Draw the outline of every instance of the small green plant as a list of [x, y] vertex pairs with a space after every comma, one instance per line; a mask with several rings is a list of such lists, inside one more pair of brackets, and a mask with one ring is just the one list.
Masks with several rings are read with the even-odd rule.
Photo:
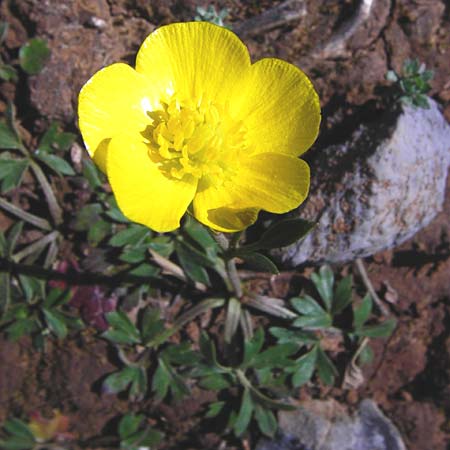
[[[258, 328], [252, 338], [244, 342], [244, 351], [239, 364], [225, 365], [218, 361], [216, 347], [212, 339], [203, 333], [200, 342], [200, 351], [202, 358], [190, 375], [199, 378], [199, 384], [202, 388], [215, 391], [223, 394], [221, 400], [211, 403], [205, 417], [212, 418], [220, 416], [227, 424], [227, 428], [232, 430], [236, 436], [241, 436], [248, 428], [253, 418], [261, 432], [268, 436], [273, 436], [277, 429], [277, 423], [273, 410], [282, 409], [296, 409], [291, 405], [276, 398], [287, 394], [285, 381], [288, 369], [296, 363], [291, 358], [298, 350], [298, 345], [290, 343], [285, 343], [264, 348], [266, 341], [262, 328]], [[234, 387], [235, 395], [231, 394]]]
[[227, 28], [231, 29], [231, 26], [225, 25], [224, 21], [229, 13], [228, 9], [224, 8], [219, 11], [217, 11], [214, 5], [210, 5], [206, 8], [201, 6], [196, 6], [196, 11], [197, 15], [195, 17], [195, 21], [204, 21], [208, 22]]
[[[39, 38], [33, 38], [19, 49], [19, 60], [18, 62], [23, 71], [28, 75], [35, 75], [42, 71], [50, 56], [50, 51], [45, 41]], [[0, 57], [0, 79], [6, 81], [17, 82], [18, 76], [16, 68], [12, 65], [4, 63]], [[0, 47], [6, 39], [9, 27], [8, 22], [0, 22]]]
[[400, 91], [399, 99], [404, 104], [427, 109], [430, 107], [426, 95], [431, 88], [429, 83], [432, 79], [434, 75], [433, 70], [426, 70], [425, 64], [420, 64], [417, 59], [409, 59], [404, 61], [402, 73], [398, 75], [394, 70], [389, 70], [386, 75], [386, 80], [396, 83], [396, 85]]

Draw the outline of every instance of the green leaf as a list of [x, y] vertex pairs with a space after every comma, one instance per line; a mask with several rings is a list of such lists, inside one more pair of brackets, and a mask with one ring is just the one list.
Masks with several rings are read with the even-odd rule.
[[4, 64], [0, 62], [0, 78], [5, 81], [16, 82], [18, 79], [17, 73], [14, 67], [10, 65]]
[[264, 255], [260, 253], [253, 252], [251, 253], [246, 253], [239, 256], [246, 263], [254, 270], [262, 272], [268, 272], [274, 274], [279, 274], [279, 271], [277, 267], [269, 258]]
[[288, 343], [296, 343], [299, 345], [304, 345], [313, 343], [317, 342], [317, 339], [313, 333], [305, 331], [299, 330], [292, 330], [284, 328], [278, 327], [272, 327], [268, 329], [272, 336], [276, 337], [279, 344]]
[[96, 245], [100, 243], [103, 239], [111, 233], [112, 227], [110, 223], [100, 219], [96, 222], [89, 228], [87, 237], [90, 245]]
[[353, 323], [354, 329], [356, 330], [360, 329], [369, 318], [372, 311], [373, 304], [372, 299], [368, 292], [363, 299], [360, 305], [353, 308], [353, 316], [354, 314]]
[[153, 238], [149, 244], [149, 247], [155, 251], [162, 256], [167, 258], [173, 253], [174, 249], [174, 243], [170, 236], [159, 236], [154, 238]]
[[0, 124], [0, 149], [21, 149], [22, 145], [19, 138], [16, 133], [14, 129], [12, 128], [6, 123], [2, 121]]
[[294, 387], [299, 387], [309, 381], [311, 378], [315, 368], [317, 359], [317, 347], [314, 347], [311, 351], [300, 357], [296, 362], [295, 371], [292, 378], [292, 383]]
[[158, 309], [148, 308], [144, 311], [142, 319], [141, 332], [143, 343], [146, 345], [159, 334], [160, 334], [165, 330], [164, 321], [160, 319], [160, 312]]
[[315, 329], [326, 328], [331, 327], [332, 323], [332, 320], [329, 314], [323, 313], [322, 315], [312, 316], [314, 315], [308, 316], [303, 316], [298, 318], [294, 321], [292, 325], [296, 327], [303, 328]]
[[251, 366], [257, 369], [260, 369], [266, 367], [279, 367], [283, 368], [293, 364], [293, 362], [287, 358], [292, 355], [298, 351], [298, 345], [291, 343], [286, 343], [273, 346], [260, 353], [254, 357]]
[[132, 367], [127, 367], [117, 372], [115, 372], [107, 376], [103, 383], [103, 387], [107, 392], [116, 394], [117, 393], [125, 391], [128, 387], [134, 380], [138, 371], [141, 369]]
[[6, 38], [9, 28], [9, 23], [5, 21], [1, 21], [0, 24], [0, 44], [1, 46]]
[[75, 175], [75, 172], [68, 162], [62, 158], [56, 155], [48, 153], [38, 150], [35, 151], [34, 156], [43, 162], [49, 167], [54, 170], [57, 174], [62, 175], [66, 175], [71, 176]]
[[4, 315], [8, 312], [8, 306], [11, 302], [11, 277], [9, 273], [5, 272], [0, 272], [0, 318], [4, 319]]
[[25, 296], [26, 301], [29, 302], [35, 297], [41, 296], [43, 294], [43, 290], [42, 281], [38, 279], [29, 276], [23, 275], [19, 275], [19, 281], [23, 292]]
[[[100, 172], [94, 163], [89, 159], [83, 159], [83, 167], [82, 171], [83, 175], [87, 180], [92, 190], [98, 189], [102, 187], [102, 182]], [[113, 211], [118, 211], [117, 209]], [[107, 211], [110, 213], [112, 211]], [[126, 218], [126, 222], [128, 221]]]
[[262, 433], [267, 436], [273, 438], [277, 430], [278, 426], [277, 421], [273, 412], [267, 409], [256, 403], [255, 406], [255, 418]]
[[79, 231], [87, 231], [91, 228], [92, 224], [100, 220], [101, 220], [100, 215], [103, 209], [102, 205], [98, 203], [92, 203], [86, 205], [77, 213], [75, 221], [73, 225], [74, 230]]
[[198, 352], [191, 350], [189, 342], [185, 342], [180, 344], [167, 346], [162, 353], [164, 360], [168, 361], [172, 364], [181, 365], [188, 365], [197, 364], [201, 358]]
[[352, 299], [352, 279], [351, 274], [341, 280], [338, 284], [335, 293], [333, 301], [332, 310], [333, 315], [337, 314], [341, 312], [351, 303]]
[[1, 446], [2, 450], [22, 450], [33, 449], [37, 442], [33, 439], [34, 440], [18, 437], [11, 437], [5, 441], [0, 441]]
[[319, 304], [315, 299], [308, 295], [305, 295], [301, 297], [293, 297], [290, 301], [295, 310], [301, 314], [308, 316], [319, 316], [327, 313]]
[[306, 237], [307, 234], [314, 228], [316, 224], [302, 219], [285, 219], [271, 225], [268, 230], [265, 231], [261, 237], [256, 243], [250, 244], [241, 248], [244, 251], [252, 251], [262, 249], [269, 249], [285, 247], [294, 243]]
[[129, 219], [125, 216], [123, 214], [117, 207], [109, 210], [104, 213], [111, 219], [116, 222], [127, 224], [131, 223], [130, 222]]
[[213, 374], [202, 379], [199, 384], [202, 388], [209, 390], [217, 390], [219, 391], [226, 388], [230, 387], [230, 384], [227, 379], [223, 376], [219, 374]]
[[51, 311], [43, 308], [43, 311], [47, 324], [49, 328], [59, 339], [63, 339], [67, 336], [68, 330], [66, 325], [64, 321], [64, 316], [60, 313], [56, 311]]
[[160, 269], [155, 266], [152, 265], [147, 263], [142, 263], [128, 271], [128, 274], [139, 277], [146, 278], [154, 278], [158, 276], [160, 272]]
[[129, 394], [132, 400], [142, 400], [147, 390], [148, 386], [147, 373], [145, 369], [141, 367], [137, 367], [134, 375], [133, 379], [131, 383]]
[[161, 400], [165, 398], [168, 392], [171, 377], [170, 373], [167, 369], [166, 365], [163, 363], [162, 359], [158, 359], [159, 364], [153, 376], [152, 381], [152, 391], [156, 393], [157, 400]]
[[19, 221], [15, 223], [8, 229], [6, 247], [6, 254], [10, 256], [11, 255], [13, 254], [16, 248], [17, 242], [22, 232], [24, 223], [23, 221]]
[[[168, 371], [171, 377], [169, 387], [172, 395], [175, 401], [179, 401], [183, 397], [190, 394], [189, 390], [185, 383], [184, 379], [178, 375], [174, 369], [170, 365], [166, 365]], [[163, 360], [161, 363], [167, 364]]]
[[242, 367], [249, 366], [253, 360], [256, 355], [260, 352], [264, 343], [264, 331], [260, 326], [255, 332], [253, 338], [244, 342], [244, 355], [243, 360]]
[[11, 324], [5, 329], [8, 335], [8, 339], [14, 341], [18, 340], [22, 336], [27, 334], [31, 334], [39, 329], [35, 320], [31, 318], [25, 318], [18, 320]]
[[390, 336], [394, 330], [397, 323], [395, 319], [391, 318], [379, 324], [375, 325], [371, 325], [363, 326], [355, 331], [355, 334], [362, 336], [373, 338], [386, 338]]
[[147, 257], [148, 249], [142, 246], [137, 246], [137, 247], [125, 249], [119, 258], [121, 261], [126, 262], [132, 264], [140, 263], [144, 261]]
[[0, 232], [0, 255], [1, 257], [5, 257], [8, 256], [9, 250], [9, 243], [6, 241], [4, 233], [1, 231]]
[[226, 343], [230, 344], [235, 333], [238, 327], [241, 314], [241, 305], [240, 301], [233, 297], [228, 300], [226, 317], [225, 321], [224, 338]]
[[50, 56], [50, 51], [45, 41], [38, 38], [34, 38], [20, 48], [19, 53], [19, 61], [22, 68], [27, 74], [32, 75], [38, 74], [42, 70]]
[[334, 275], [331, 269], [328, 265], [323, 265], [319, 270], [319, 275], [315, 273], [311, 274], [311, 279], [315, 285], [317, 290], [325, 304], [327, 310], [330, 311], [332, 303], [333, 297]]
[[429, 109], [430, 107], [427, 97], [424, 95], [420, 94], [416, 96], [415, 96], [413, 100], [413, 102], [414, 106], [419, 107], [425, 109]]
[[374, 353], [372, 349], [369, 345], [366, 345], [362, 350], [358, 358], [358, 365], [362, 365], [369, 364], [373, 361], [374, 357]]
[[43, 152], [52, 153], [54, 149], [63, 151], [67, 151], [71, 146], [76, 139], [76, 135], [72, 133], [62, 132], [59, 130], [59, 126], [57, 122], [52, 122], [50, 126], [41, 139], [37, 148]]
[[140, 243], [146, 236], [150, 234], [150, 230], [146, 227], [137, 224], [133, 224], [128, 227], [120, 231], [113, 236], [108, 242], [110, 246], [117, 247], [122, 247], [126, 245], [136, 245]]
[[206, 418], [213, 418], [217, 416], [222, 410], [226, 403], [227, 402], [221, 401], [217, 401], [219, 402], [214, 402], [209, 405], [208, 410], [205, 415]]
[[183, 229], [188, 235], [192, 239], [198, 244], [206, 251], [213, 249], [212, 253], [217, 254], [219, 250], [219, 247], [217, 243], [205, 226], [204, 226], [190, 216], [186, 216], [185, 223], [184, 221]]
[[28, 166], [28, 161], [24, 159], [14, 160], [4, 160], [0, 159], [0, 179], [2, 179], [2, 188], [1, 186], [2, 193], [5, 193], [12, 189], [17, 187], [20, 183], [23, 175]]
[[186, 275], [192, 280], [202, 283], [206, 285], [210, 285], [209, 277], [204, 267], [203, 266], [211, 267], [212, 265], [211, 261], [206, 256], [184, 242], [177, 241], [175, 243], [175, 249], [181, 266]]
[[386, 73], [386, 77], [385, 75], [387, 81], [396, 82], [398, 81], [398, 77], [394, 70], [390, 70]]
[[43, 302], [43, 307], [49, 309], [53, 309], [57, 306], [60, 306], [68, 303], [71, 297], [70, 290], [63, 290], [56, 288], [52, 288], [49, 292]]
[[7, 419], [3, 425], [6, 432], [17, 437], [30, 440], [30, 441], [34, 442], [34, 436], [26, 423], [19, 419], [15, 418]]
[[134, 434], [138, 429], [141, 424], [144, 421], [145, 417], [143, 414], [136, 415], [132, 413], [126, 413], [121, 419], [118, 427], [119, 435], [121, 439], [125, 439]]
[[237, 437], [241, 436], [247, 428], [250, 422], [252, 415], [254, 407], [250, 392], [246, 387], [244, 391], [241, 402], [241, 406], [237, 417], [235, 421], [233, 426], [234, 432]]
[[109, 330], [105, 333], [103, 333], [103, 337], [109, 338], [105, 335], [110, 331], [120, 331], [124, 333], [128, 336], [128, 343], [140, 343], [140, 333], [136, 327], [131, 321], [126, 314], [121, 311], [114, 311], [106, 314], [106, 318], [109, 324], [114, 330]]
[[199, 344], [200, 346], [200, 351], [207, 362], [212, 366], [219, 366], [217, 359], [216, 352], [216, 348], [214, 342], [209, 338], [207, 334], [203, 332], [200, 338]]
[[325, 353], [320, 346], [317, 349], [317, 359], [316, 363], [318, 374], [320, 378], [325, 384], [329, 385], [333, 385], [336, 374], [337, 376], [337, 371], [334, 365]]
[[120, 448], [126, 450], [150, 450], [150, 447], [152, 447], [160, 442], [162, 438], [162, 434], [156, 430], [152, 430], [148, 425], [143, 430], [139, 430], [125, 439], [120, 442]]

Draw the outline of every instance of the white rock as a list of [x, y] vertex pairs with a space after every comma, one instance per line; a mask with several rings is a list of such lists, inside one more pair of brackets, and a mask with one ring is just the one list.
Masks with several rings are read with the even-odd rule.
[[271, 441], [263, 440], [258, 443], [256, 450], [389, 450], [406, 450], [405, 446], [399, 433], [393, 424], [383, 414], [373, 401], [369, 400], [362, 401], [356, 414], [352, 417], [348, 415], [343, 407], [333, 399], [326, 401], [312, 400], [304, 403], [297, 411], [279, 412], [279, 425], [280, 429], [276, 439]]
[[351, 261], [358, 257], [364, 257], [400, 244], [411, 237], [430, 222], [442, 208], [445, 192], [447, 171], [450, 160], [450, 128], [435, 102], [429, 98], [430, 109], [406, 107], [381, 117], [379, 123], [370, 127], [362, 125], [353, 133], [350, 140], [341, 145], [334, 145], [321, 150], [311, 164], [311, 187], [309, 199], [292, 215], [319, 222], [318, 226], [305, 240], [284, 249], [278, 254], [287, 266], [296, 266], [307, 261], [316, 263], [327, 262], [334, 263]]

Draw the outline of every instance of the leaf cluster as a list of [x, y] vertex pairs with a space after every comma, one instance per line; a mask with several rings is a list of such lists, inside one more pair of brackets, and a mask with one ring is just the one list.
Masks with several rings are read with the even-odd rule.
[[196, 21], [204, 21], [209, 22], [229, 29], [233, 28], [229, 25], [225, 25], [224, 21], [229, 14], [229, 10], [226, 8], [220, 9], [222, 10], [217, 11], [214, 5], [210, 4], [207, 8], [200, 6], [196, 6], [196, 15], [194, 19]]
[[[298, 346], [290, 343], [272, 346], [264, 348], [265, 336], [263, 330], [259, 327], [252, 339], [244, 342], [244, 352], [240, 364], [233, 366], [225, 366], [218, 362], [215, 343], [204, 333], [200, 341], [201, 360], [191, 372], [191, 376], [198, 378], [200, 387], [218, 392], [226, 390], [225, 400], [220, 400], [211, 404], [206, 414], [207, 418], [219, 417], [227, 422], [227, 428], [232, 430], [236, 436], [242, 435], [247, 429], [253, 419], [262, 433], [268, 436], [274, 436], [277, 428], [277, 423], [273, 410], [280, 409], [294, 409], [291, 405], [277, 399], [274, 395], [280, 395], [284, 389], [286, 374], [286, 369], [293, 366], [294, 362], [291, 357], [297, 352]], [[230, 400], [233, 387], [238, 393], [234, 402]]]
[[[198, 355], [190, 349], [190, 343], [185, 343], [177, 345], [165, 343], [171, 331], [166, 329], [157, 309], [146, 308], [143, 313], [137, 325], [132, 322], [125, 313], [118, 311], [108, 313], [107, 318], [110, 328], [102, 334], [104, 338], [119, 346], [119, 352], [123, 365], [120, 370], [107, 376], [103, 384], [104, 390], [111, 393], [118, 393], [128, 390], [129, 396], [132, 400], [140, 400], [146, 395], [149, 387], [148, 377], [149, 373], [152, 378], [151, 387], [157, 401], [161, 401], [170, 393], [174, 399], [178, 400], [189, 393], [183, 377], [178, 372], [185, 367], [196, 363]], [[134, 347], [133, 360], [129, 360], [124, 354], [123, 346]]]
[[420, 64], [417, 59], [407, 59], [404, 62], [401, 74], [397, 74], [394, 70], [389, 70], [386, 75], [386, 79], [395, 83], [401, 92], [400, 101], [408, 106], [421, 107], [419, 108], [430, 109], [426, 93], [427, 94], [431, 88], [430, 83], [435, 73], [431, 70], [426, 70], [425, 64]]

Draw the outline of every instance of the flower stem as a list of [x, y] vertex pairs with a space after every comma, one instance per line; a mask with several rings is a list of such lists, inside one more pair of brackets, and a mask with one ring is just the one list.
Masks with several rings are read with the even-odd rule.
[[47, 201], [51, 215], [56, 225], [60, 225], [63, 220], [63, 214], [62, 210], [57, 201], [54, 193], [48, 181], [39, 165], [34, 161], [30, 158], [30, 165], [35, 175], [41, 186]]
[[24, 211], [20, 208], [0, 197], [0, 207], [11, 213], [15, 215], [21, 219], [30, 223], [46, 231], [51, 231], [52, 228], [47, 220], [41, 218], [30, 213]]
[[368, 290], [373, 300], [381, 312], [385, 316], [389, 316], [389, 312], [382, 302], [378, 296], [368, 275], [363, 262], [361, 258], [356, 258], [356, 265], [361, 277], [364, 284]]
[[176, 319], [172, 327], [166, 329], [163, 333], [159, 335], [151, 342], [151, 346], [158, 346], [164, 342], [177, 332], [186, 324], [191, 321], [197, 316], [207, 311], [207, 310], [222, 306], [224, 303], [224, 299], [220, 298], [210, 298], [203, 301], [190, 309]]
[[[229, 290], [231, 289], [239, 301], [242, 298], [243, 294], [241, 282], [237, 272], [235, 258], [225, 259], [224, 257], [227, 278], [225, 281]], [[233, 248], [239, 238], [235, 239], [232, 236], [231, 241], [222, 233], [213, 233], [213, 236], [224, 252], [226, 252], [230, 247]]]
[[59, 232], [55, 230], [34, 242], [29, 245], [19, 252], [12, 256], [12, 260], [15, 262], [19, 262], [26, 257], [31, 254], [39, 251], [45, 247], [48, 244], [55, 241], [59, 237]]
[[236, 267], [235, 258], [232, 258], [226, 262], [226, 270], [233, 289], [235, 294], [238, 299], [241, 299], [243, 295], [242, 287], [241, 283]]

